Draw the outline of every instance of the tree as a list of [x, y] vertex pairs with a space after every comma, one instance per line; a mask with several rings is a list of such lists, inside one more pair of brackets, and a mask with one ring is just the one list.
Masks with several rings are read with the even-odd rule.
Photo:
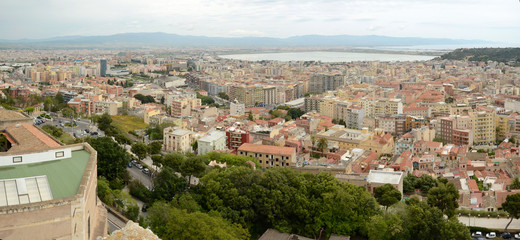
[[156, 165], [156, 170], [163, 165], [163, 157], [161, 155], [157, 154], [158, 155], [154, 155], [150, 158], [152, 159], [152, 163], [155, 167]]
[[439, 183], [439, 186], [431, 188], [428, 192], [428, 197], [427, 201], [430, 206], [439, 208], [440, 210], [450, 218], [455, 215], [455, 210], [459, 207], [458, 203], [459, 193], [455, 187], [453, 183], [447, 182], [449, 183]]
[[25, 108], [25, 110], [29, 115], [33, 114], [31, 113], [34, 112], [35, 109], [33, 108], [35, 107], [29, 107]]
[[169, 154], [164, 155], [162, 164], [171, 168], [176, 171], [180, 171], [180, 168], [182, 164], [186, 161], [186, 158], [184, 154], [178, 153], [169, 153]]
[[418, 178], [413, 175], [409, 173], [405, 176], [405, 177], [403, 181], [403, 192], [406, 194], [413, 194], [415, 191], [418, 180]]
[[132, 153], [133, 153], [137, 156], [140, 161], [144, 159], [148, 154], [148, 148], [146, 144], [139, 142], [137, 142], [133, 144], [131, 148]]
[[518, 177], [515, 177], [512, 182], [510, 186], [510, 189], [520, 189], [520, 181]]
[[502, 204], [503, 211], [504, 210], [510, 214], [511, 219], [507, 225], [506, 226], [504, 231], [506, 231], [513, 219], [517, 219], [520, 218], [520, 193], [516, 193], [516, 194], [509, 195], [506, 197], [506, 201]]
[[191, 176], [200, 177], [201, 177], [202, 173], [206, 170], [206, 165], [203, 158], [199, 156], [194, 156], [187, 158], [186, 161], [181, 164], [180, 169], [179, 169], [182, 175], [189, 178], [189, 180], [188, 184], [192, 183], [191, 182]]
[[112, 118], [106, 113], [105, 112], [102, 116], [97, 119], [98, 126], [102, 131], [107, 132], [107, 131], [110, 127], [112, 122]]
[[170, 205], [163, 202], [157, 202], [150, 208], [146, 220], [153, 232], [157, 234], [162, 239], [168, 240], [173, 239], [185, 239], [189, 240], [194, 239], [208, 240], [213, 239], [218, 239], [222, 240], [227, 239], [233, 240], [250, 239], [249, 232], [240, 225], [231, 223], [214, 212], [207, 213], [195, 212], [189, 212], [185, 210], [178, 209]]
[[328, 148], [328, 140], [325, 138], [322, 138], [318, 139], [317, 147], [322, 153], [323, 156], [324, 154], [324, 150]]
[[430, 189], [437, 186], [437, 181], [431, 176], [427, 174], [423, 174], [418, 180], [416, 187], [417, 188], [419, 188], [423, 194], [427, 194]]
[[253, 112], [249, 112], [248, 116], [248, 120], [250, 121], [254, 121], [254, 117], [252, 113]]
[[181, 177], [176, 174], [174, 170], [166, 166], [161, 169], [162, 170], [157, 176], [154, 180], [154, 185], [153, 196], [155, 200], [164, 200], [169, 201], [178, 193], [183, 192], [187, 184], [186, 179]]
[[369, 239], [380, 240], [386, 240], [397, 239], [401, 238], [404, 230], [402, 224], [403, 221], [399, 215], [393, 214], [387, 214], [381, 215], [376, 215], [371, 218], [368, 227], [368, 235]]
[[141, 103], [145, 104], [148, 103], [154, 103], [155, 101], [154, 97], [149, 95], [137, 94], [135, 94], [134, 97], [135, 98], [141, 101]]
[[155, 142], [152, 142], [148, 145], [149, 149], [149, 153], [152, 154], [160, 154], [161, 152], [162, 147], [162, 143], [158, 141], [153, 141]]
[[287, 115], [288, 115], [293, 119], [297, 119], [302, 116], [302, 115], [306, 113], [302, 110], [298, 108], [290, 108], [287, 113]]
[[223, 92], [219, 92], [218, 95], [220, 98], [227, 100], [229, 100], [229, 97], [227, 93]]
[[194, 141], [191, 145], [193, 150], [196, 151], [197, 151], [198, 147], [198, 141]]
[[126, 172], [127, 172], [126, 167], [129, 161], [126, 151], [110, 138], [108, 137], [102, 137], [98, 138], [90, 138], [86, 141], [97, 151], [97, 167], [98, 176], [104, 176], [107, 180], [112, 181], [116, 179], [123, 179]]
[[400, 192], [394, 187], [390, 184], [385, 184], [385, 185], [378, 187], [377, 186], [374, 190], [374, 196], [379, 204], [384, 205], [386, 210], [388, 207], [400, 201], [402, 196]]

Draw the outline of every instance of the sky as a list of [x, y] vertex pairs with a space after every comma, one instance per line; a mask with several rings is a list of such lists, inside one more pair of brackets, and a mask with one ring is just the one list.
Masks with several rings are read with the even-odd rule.
[[32, 39], [79, 35], [106, 35], [131, 32], [162, 32], [186, 35], [230, 37], [258, 36], [271, 37], [285, 37], [314, 34], [321, 35], [378, 35], [404, 37], [446, 38], [489, 41], [520, 44], [520, 0], [325, 0], [72, 0], [31, 0], [15, 1], [3, 0], [0, 9], [0, 39]]

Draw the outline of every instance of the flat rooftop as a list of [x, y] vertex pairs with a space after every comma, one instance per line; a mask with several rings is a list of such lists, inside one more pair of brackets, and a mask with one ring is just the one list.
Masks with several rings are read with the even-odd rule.
[[3, 109], [0, 109], [0, 120], [8, 120], [15, 119], [30, 118], [26, 116], [23, 113], [15, 111], [7, 110]]
[[370, 170], [370, 171], [367, 177], [367, 182], [372, 183], [372, 182], [376, 183], [393, 184], [399, 184], [402, 177], [403, 178], [405, 173], [401, 172], [380, 171], [376, 170]]
[[85, 150], [78, 150], [76, 151], [72, 151], [72, 157], [52, 161], [24, 164], [10, 166], [0, 167], [0, 180], [26, 178], [45, 176], [47, 179], [52, 194], [52, 198], [55, 199], [70, 197], [76, 195], [86, 168], [88, 162], [90, 158], [90, 153]]

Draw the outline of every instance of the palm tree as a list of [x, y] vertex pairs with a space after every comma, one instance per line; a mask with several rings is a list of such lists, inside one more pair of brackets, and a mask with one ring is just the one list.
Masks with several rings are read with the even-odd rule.
[[327, 147], [328, 149], [328, 140], [324, 138], [321, 138], [318, 140], [317, 147], [322, 153], [322, 157], [324, 155], [324, 151]]

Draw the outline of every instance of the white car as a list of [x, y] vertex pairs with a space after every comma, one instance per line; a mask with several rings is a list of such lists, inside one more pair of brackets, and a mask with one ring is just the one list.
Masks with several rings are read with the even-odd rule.
[[495, 232], [491, 232], [487, 234], [486, 233], [486, 238], [491, 239], [493, 239], [497, 237], [496, 233]]
[[516, 233], [518, 234], [514, 234], [514, 238], [516, 239], [520, 239], [520, 233]]
[[478, 231], [474, 233], [473, 232], [472, 237], [483, 237], [483, 236], [482, 232]]

